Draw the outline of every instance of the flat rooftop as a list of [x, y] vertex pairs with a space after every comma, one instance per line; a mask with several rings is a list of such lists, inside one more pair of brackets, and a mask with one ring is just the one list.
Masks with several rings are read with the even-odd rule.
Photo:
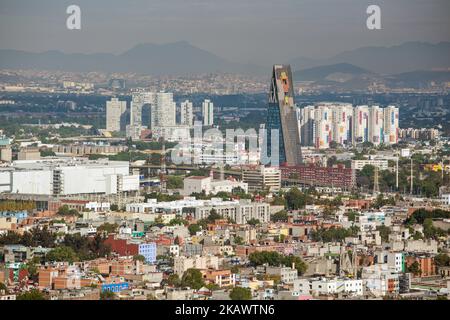
[[9, 166], [4, 167], [0, 168], [1, 171], [10, 170], [51, 170], [56, 168], [75, 167], [88, 167], [93, 168], [97, 167], [99, 168], [107, 166], [110, 167], [118, 167], [129, 166], [129, 162], [125, 161], [111, 161], [107, 159], [90, 160], [83, 158], [52, 158], [50, 159], [28, 160], [16, 160]]

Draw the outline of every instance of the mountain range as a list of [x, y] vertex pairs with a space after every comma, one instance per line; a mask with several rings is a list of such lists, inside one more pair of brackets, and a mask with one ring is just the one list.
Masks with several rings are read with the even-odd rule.
[[121, 54], [117, 55], [107, 53], [85, 54], [78, 53], [70, 54], [55, 50], [37, 53], [15, 50], [0, 50], [0, 68], [9, 69], [31, 69], [58, 70], [80, 72], [92, 71], [115, 72], [131, 72], [156, 75], [165, 74], [177, 75], [194, 73], [223, 72], [257, 73], [260, 68], [256, 66], [233, 63], [204, 50], [191, 45], [185, 41], [164, 44], [140, 44]]
[[313, 59], [302, 57], [293, 59], [289, 62], [296, 70], [320, 66], [344, 63], [351, 64], [361, 68], [366, 69], [379, 74], [392, 74], [409, 72], [419, 70], [446, 69], [450, 69], [450, 42], [442, 42], [434, 44], [423, 42], [407, 42], [400, 45], [388, 47], [384, 47], [380, 46], [364, 47], [358, 49], [346, 51], [326, 59]]
[[[266, 75], [270, 73], [270, 67], [247, 64], [242, 64], [231, 62], [212, 53], [194, 46], [185, 41], [164, 44], [140, 44], [121, 54], [116, 55], [108, 53], [85, 54], [77, 53], [64, 53], [60, 51], [49, 51], [37, 53], [15, 50], [0, 50], [0, 69], [33, 69], [75, 71], [131, 72], [156, 75], [165, 74], [176, 75], [215, 72], [222, 72]], [[302, 57], [296, 58], [289, 61], [293, 70], [302, 70], [306, 73], [327, 76], [331, 73], [337, 74], [339, 79], [339, 74], [366, 74], [375, 73], [384, 75], [411, 72], [419, 70], [450, 69], [450, 42], [443, 42], [435, 44], [420, 42], [408, 42], [400, 45], [388, 47], [363, 47], [358, 49], [346, 51], [326, 59], [314, 59]], [[304, 75], [297, 73], [296, 77], [307, 78], [308, 74]], [[313, 68], [326, 66], [322, 69], [307, 70]]]

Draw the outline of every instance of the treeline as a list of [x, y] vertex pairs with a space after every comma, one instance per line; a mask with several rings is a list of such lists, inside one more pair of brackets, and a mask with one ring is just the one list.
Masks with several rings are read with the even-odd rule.
[[434, 219], [441, 218], [446, 219], [450, 218], [450, 211], [446, 211], [441, 209], [436, 209], [429, 211], [430, 210], [421, 209], [417, 209], [407, 220], [406, 218], [405, 224], [409, 224], [414, 223], [422, 224], [424, 223], [426, 219]]
[[446, 211], [441, 209], [437, 209], [430, 211], [423, 209], [418, 209], [407, 219], [405, 221], [406, 226], [411, 226], [415, 224], [419, 224], [423, 225], [423, 235], [428, 239], [436, 239], [440, 237], [445, 237], [450, 233], [450, 229], [446, 231], [440, 228], [433, 226], [433, 219], [437, 219], [441, 218], [446, 219], [450, 218], [450, 211]]
[[311, 239], [316, 242], [320, 241], [325, 242], [338, 242], [342, 241], [347, 237], [352, 237], [357, 235], [358, 229], [357, 227], [352, 227], [347, 229], [343, 228], [327, 228], [329, 229], [322, 228], [311, 232]]
[[283, 265], [289, 267], [294, 263], [296, 268], [300, 275], [304, 274], [307, 269], [305, 262], [299, 257], [291, 255], [283, 255], [277, 252], [273, 251], [264, 251], [260, 252], [254, 252], [249, 255], [249, 260], [254, 266], [258, 266], [266, 264], [270, 266], [278, 266]]
[[43, 229], [35, 228], [30, 231], [26, 231], [21, 235], [17, 233], [12, 231], [8, 231], [7, 233], [0, 235], [0, 245], [14, 245], [14, 244], [27, 246], [28, 247], [34, 247], [41, 246], [47, 248], [52, 248], [56, 246], [55, 242], [57, 238], [56, 234], [51, 233], [45, 226]]
[[22, 210], [30, 211], [35, 210], [36, 206], [34, 201], [27, 201], [1, 200], [0, 203], [0, 211], [24, 211]]
[[98, 234], [92, 237], [83, 236], [79, 233], [73, 234], [66, 234], [63, 239], [58, 239], [57, 235], [51, 232], [46, 228], [41, 229], [35, 228], [30, 231], [25, 232], [21, 235], [12, 231], [8, 231], [7, 233], [0, 235], [0, 245], [23, 245], [29, 247], [36, 247], [40, 246], [46, 248], [51, 248], [46, 257], [46, 261], [67, 261], [71, 262], [76, 261], [91, 260], [100, 257], [108, 256], [111, 252], [110, 246], [105, 244], [106, 237]]

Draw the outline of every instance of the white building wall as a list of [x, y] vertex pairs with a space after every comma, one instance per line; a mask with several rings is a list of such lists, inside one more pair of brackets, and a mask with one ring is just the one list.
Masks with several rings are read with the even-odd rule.
[[0, 172], [0, 192], [6, 192], [10, 191], [11, 187], [11, 182], [12, 184], [11, 177], [11, 173], [8, 171], [4, 171], [6, 172]]
[[33, 194], [52, 195], [52, 186], [53, 176], [51, 170], [40, 171], [36, 170], [37, 171], [21, 171], [13, 172], [12, 190], [11, 191], [12, 193]]
[[369, 141], [373, 143], [375, 145], [379, 145], [379, 144], [384, 142], [384, 114], [383, 109], [382, 109], [378, 106], [372, 106], [369, 111], [370, 118], [369, 121]]
[[139, 175], [120, 175], [119, 178], [121, 181], [121, 190], [118, 191], [132, 191], [139, 190]]

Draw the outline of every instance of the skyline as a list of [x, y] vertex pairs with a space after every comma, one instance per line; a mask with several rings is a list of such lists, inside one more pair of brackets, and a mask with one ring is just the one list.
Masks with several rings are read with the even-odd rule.
[[277, 10], [273, 10], [273, 2], [261, 0], [256, 7], [253, 0], [220, 2], [199, 0], [191, 1], [154, 1], [150, 4], [139, 0], [128, 1], [126, 5], [115, 0], [109, 1], [106, 7], [104, 1], [89, 2], [84, 0], [77, 1], [82, 13], [82, 30], [69, 30], [64, 27], [68, 16], [65, 11], [70, 2], [46, 0], [35, 3], [25, 0], [13, 1], [7, 0], [0, 3], [0, 36], [2, 40], [0, 49], [12, 49], [36, 52], [55, 50], [70, 53], [92, 53], [105, 52], [119, 54], [141, 43], [153, 43], [157, 44], [184, 41], [233, 62], [273, 65], [273, 61], [284, 62], [300, 57], [327, 58], [341, 52], [367, 46], [391, 46], [410, 41], [420, 41], [434, 43], [450, 40], [447, 31], [450, 27], [446, 14], [450, 8], [450, 3], [444, 0], [422, 1], [377, 1], [381, 9], [382, 30], [368, 30], [365, 23], [367, 18], [366, 9], [370, 1], [343, 0], [338, 3], [329, 0], [305, 1], [282, 0], [277, 2]]

